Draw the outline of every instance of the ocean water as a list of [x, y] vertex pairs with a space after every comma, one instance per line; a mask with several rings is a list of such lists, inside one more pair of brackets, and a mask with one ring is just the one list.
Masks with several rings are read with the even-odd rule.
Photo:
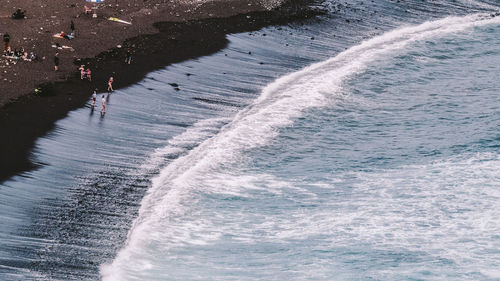
[[[32, 156], [43, 168], [18, 175], [0, 186], [0, 280], [500, 280], [500, 131], [500, 25], [499, 4], [494, 1], [378, 1], [370, 2], [325, 2], [328, 14], [312, 21], [228, 36], [230, 46], [217, 54], [170, 66], [150, 74], [138, 84], [106, 96], [109, 106], [105, 117], [86, 107], [72, 112], [49, 135], [40, 139]], [[168, 83], [178, 83], [178, 91]]]

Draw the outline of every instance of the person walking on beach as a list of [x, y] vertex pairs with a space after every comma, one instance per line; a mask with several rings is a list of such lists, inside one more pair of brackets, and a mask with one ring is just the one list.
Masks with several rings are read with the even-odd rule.
[[108, 81], [108, 86], [107, 91], [110, 92], [114, 91], [112, 85], [114, 80], [113, 77], [110, 77]]
[[102, 107], [101, 112], [103, 115], [106, 111], [106, 102], [105, 95], [102, 95]]
[[130, 64], [131, 62], [131, 53], [129, 49], [127, 49], [125, 63]]
[[81, 65], [79, 69], [81, 74], [81, 80], [82, 80], [84, 79], [86, 74], [85, 70], [84, 65]]
[[10, 46], [10, 35], [7, 33], [6, 32], [3, 36], [4, 46], [4, 51], [7, 52], [9, 50]]
[[59, 70], [58, 65], [59, 67], [59, 60], [58, 53], [56, 53], [54, 57], [54, 67], [55, 71], [58, 71]]
[[90, 68], [87, 68], [86, 73], [87, 78], [90, 82], [91, 80], [91, 72]]
[[94, 91], [92, 95], [92, 100], [91, 107], [94, 108], [96, 103], [97, 95], [96, 93], [97, 89], [95, 90]]
[[71, 19], [70, 27], [71, 31], [70, 35], [70, 39], [76, 38], [75, 37], [75, 26], [73, 21]]

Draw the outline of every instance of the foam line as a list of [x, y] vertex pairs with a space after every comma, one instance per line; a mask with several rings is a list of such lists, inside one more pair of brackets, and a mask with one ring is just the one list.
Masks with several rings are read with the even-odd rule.
[[[261, 94], [254, 103], [241, 111], [214, 136], [205, 140], [187, 154], [177, 159], [162, 169], [158, 177], [154, 178], [151, 187], [142, 201], [138, 216], [129, 231], [127, 241], [111, 264], [101, 266], [101, 274], [104, 280], [126, 280], [128, 275], [125, 271], [139, 262], [133, 258], [150, 242], [154, 226], [174, 215], [182, 215], [188, 207], [182, 204], [193, 192], [197, 182], [202, 182], [205, 176], [224, 164], [241, 161], [242, 152], [266, 144], [275, 137], [279, 128], [291, 125], [294, 119], [300, 116], [305, 109], [324, 106], [341, 93], [342, 84], [345, 79], [364, 71], [369, 65], [382, 58], [404, 50], [405, 46], [414, 42], [449, 34], [462, 32], [473, 27], [491, 24], [500, 24], [500, 17], [492, 17], [486, 14], [476, 14], [463, 17], [450, 17], [435, 21], [426, 22], [419, 25], [400, 28], [370, 39], [341, 53], [334, 57], [278, 79], [264, 88]], [[163, 148], [164, 153], [169, 153], [171, 146]], [[159, 157], [163, 153], [160, 149], [155, 157]]]

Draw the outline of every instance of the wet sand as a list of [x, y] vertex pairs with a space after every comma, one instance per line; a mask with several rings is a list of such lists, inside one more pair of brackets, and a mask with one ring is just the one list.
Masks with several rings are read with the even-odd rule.
[[[174, 63], [214, 53], [227, 45], [226, 34], [256, 30], [265, 26], [283, 24], [291, 21], [309, 19], [321, 12], [307, 8], [304, 2], [288, 2], [277, 8], [269, 10], [259, 2], [225, 1], [212, 2], [200, 6], [192, 4], [175, 5], [171, 2], [155, 1], [150, 0], [145, 2], [133, 1], [109, 1], [107, 6], [102, 5], [97, 11], [99, 18], [95, 19], [82, 13], [84, 2], [80, 2], [73, 7], [71, 3], [62, 1], [53, 1], [63, 5], [62, 10], [57, 10], [57, 5], [49, 12], [48, 6], [43, 19], [41, 10], [38, 18], [30, 19], [30, 10], [26, 7], [28, 19], [20, 20], [1, 18], [2, 27], [6, 21], [14, 24], [21, 23], [15, 28], [24, 28], [22, 32], [32, 33], [31, 41], [38, 55], [46, 58], [39, 62], [22, 62], [2, 68], [0, 91], [2, 95], [0, 111], [0, 126], [3, 136], [0, 140], [0, 182], [20, 172], [35, 168], [44, 163], [34, 163], [28, 158], [37, 138], [47, 133], [53, 128], [56, 121], [66, 116], [69, 111], [84, 106], [95, 87], [104, 92], [109, 76], [115, 77], [114, 89], [128, 86], [141, 80], [147, 73]], [[72, 40], [52, 38], [52, 34], [60, 29], [66, 32], [70, 32], [69, 23], [72, 19], [75, 24], [77, 37]], [[79, 64], [84, 64], [92, 70], [92, 82], [80, 79], [78, 68]], [[119, 12], [119, 18], [133, 22], [133, 25], [124, 25], [106, 20], [107, 16], [115, 16]], [[51, 23], [51, 31], [38, 33], [36, 23]], [[53, 71], [53, 55], [59, 51], [60, 61], [60, 72]], [[73, 52], [68, 49], [58, 50], [50, 45], [57, 42], [62, 45], [72, 43]], [[24, 39], [14, 36], [15, 32], [8, 31], [12, 38], [12, 47], [22, 43]], [[126, 49], [132, 52], [132, 61], [130, 65], [125, 63]], [[33, 89], [40, 85], [43, 93], [37, 95], [33, 95]], [[48, 5], [41, 1], [16, 1], [34, 4]], [[53, 17], [47, 18], [48, 14], [66, 15]], [[53, 19], [60, 24], [52, 23]]]

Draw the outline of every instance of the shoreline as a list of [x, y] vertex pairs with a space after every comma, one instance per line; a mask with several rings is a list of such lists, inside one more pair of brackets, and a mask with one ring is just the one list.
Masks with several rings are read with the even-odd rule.
[[[99, 93], [104, 92], [108, 78], [112, 76], [116, 79], [113, 85], [115, 89], [127, 87], [143, 79], [146, 74], [172, 64], [195, 58], [212, 54], [225, 48], [228, 42], [226, 38], [226, 34], [254, 31], [267, 26], [286, 24], [290, 22], [310, 19], [322, 12], [308, 7], [307, 3], [288, 1], [278, 8], [271, 10], [246, 12], [226, 17], [198, 19], [178, 22], [157, 22], [152, 25], [159, 33], [135, 36], [124, 41], [121, 48], [116, 47], [107, 50], [92, 58], [73, 61], [72, 67], [64, 81], [54, 81], [41, 84], [42, 95], [24, 95], [17, 100], [0, 107], [0, 127], [5, 137], [0, 138], [0, 172], [0, 183], [17, 174], [45, 165], [29, 158], [38, 138], [47, 134], [54, 128], [57, 121], [67, 116], [70, 111], [85, 106], [95, 88], [99, 89]], [[92, 82], [81, 80], [77, 69], [79, 64], [85, 64], [92, 69]], [[133, 55], [133, 62], [129, 65], [124, 62], [126, 49], [130, 49]], [[219, 7], [210, 7], [211, 10], [224, 9], [224, 2], [209, 3]]]

